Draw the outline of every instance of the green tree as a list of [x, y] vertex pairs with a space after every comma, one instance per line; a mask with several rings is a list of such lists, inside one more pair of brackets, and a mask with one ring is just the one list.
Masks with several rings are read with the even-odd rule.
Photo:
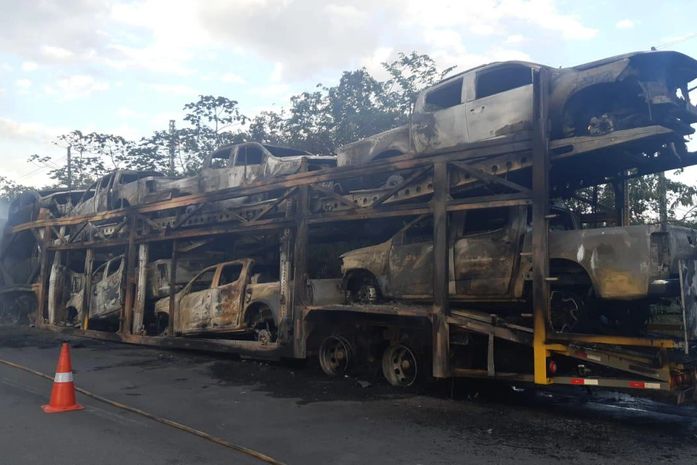
[[210, 151], [232, 139], [241, 126], [245, 124], [248, 118], [240, 112], [237, 101], [222, 96], [200, 95], [198, 101], [187, 103], [184, 107], [185, 113], [184, 120], [194, 128], [197, 139], [197, 145], [201, 150]]

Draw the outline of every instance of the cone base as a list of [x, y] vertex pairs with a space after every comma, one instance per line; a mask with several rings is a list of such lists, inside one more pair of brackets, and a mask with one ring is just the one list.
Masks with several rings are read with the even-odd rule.
[[84, 406], [76, 403], [76, 404], [70, 406], [62, 407], [54, 407], [50, 405], [42, 405], [42, 410], [46, 413], [58, 413], [71, 411], [75, 411], [84, 409]]

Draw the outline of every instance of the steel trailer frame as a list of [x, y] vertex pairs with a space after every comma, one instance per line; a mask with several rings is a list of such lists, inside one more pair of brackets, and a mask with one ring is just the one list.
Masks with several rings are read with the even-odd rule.
[[[432, 373], [435, 378], [462, 377], [498, 379], [542, 385], [559, 384], [673, 392], [681, 401], [687, 399], [694, 386], [686, 389], [676, 384], [670, 374], [694, 368], [695, 360], [689, 357], [671, 357], [679, 349], [687, 351], [688, 341], [669, 338], [664, 339], [558, 333], [549, 328], [550, 283], [547, 233], [551, 192], [560, 190], [549, 181], [553, 164], [583, 156], [603, 144], [607, 146], [649, 141], [668, 142], [674, 137], [669, 129], [658, 127], [640, 128], [597, 137], [582, 137], [550, 142], [547, 103], [549, 76], [544, 68], [534, 75], [534, 126], [530, 134], [509, 136], [421, 156], [408, 154], [374, 162], [368, 166], [348, 167], [309, 172], [306, 167], [298, 173], [229, 189], [174, 198], [143, 205], [89, 215], [51, 218], [44, 211], [36, 221], [12, 227], [10, 234], [31, 230], [40, 247], [39, 279], [35, 285], [38, 301], [36, 325], [45, 329], [130, 343], [165, 347], [235, 352], [262, 358], [307, 358], [308, 318], [339, 312], [359, 318], [378, 315], [407, 319], [427, 319], [432, 329]], [[145, 272], [151, 244], [171, 244], [170, 305], [170, 334], [173, 334], [176, 265], [181, 241], [225, 235], [257, 234], [272, 231], [280, 237], [281, 318], [278, 342], [263, 344], [252, 341], [148, 336], [143, 331]], [[412, 217], [418, 215], [433, 215], [434, 261], [433, 304], [427, 305], [410, 304], [310, 306], [306, 288], [310, 227], [384, 217]], [[450, 309], [448, 290], [448, 213], [456, 211], [516, 205], [532, 205], [533, 328], [511, 325], [481, 312]], [[80, 329], [62, 327], [48, 322], [50, 262], [61, 263], [63, 253], [85, 253], [84, 273], [90, 275], [97, 251], [117, 247], [124, 249], [126, 257], [125, 297], [117, 334], [90, 330], [86, 318]], [[489, 337], [486, 371], [452, 367], [452, 330], [469, 332]], [[607, 169], [587, 184], [606, 182], [609, 172], [621, 186], [628, 168], [637, 168], [637, 173], [650, 173], [697, 163], [697, 156], [645, 160], [638, 166], [636, 159], [618, 154]], [[401, 184], [377, 193], [339, 194], [325, 185], [378, 172], [400, 172], [412, 170]], [[508, 341], [533, 349], [533, 370], [512, 373], [497, 371], [493, 358], [499, 341]], [[552, 361], [561, 356], [617, 370], [628, 375], [620, 378], [555, 376], [550, 368]], [[211, 214], [200, 213], [208, 206], [228, 199], [242, 199], [282, 191], [282, 195], [265, 203], [222, 209]], [[509, 192], [452, 196], [472, 186], [493, 186]], [[507, 174], [530, 168], [532, 183], [530, 187], [509, 180]], [[89, 308], [90, 280], [86, 280], [84, 308]], [[455, 183], [453, 173], [464, 173]]]

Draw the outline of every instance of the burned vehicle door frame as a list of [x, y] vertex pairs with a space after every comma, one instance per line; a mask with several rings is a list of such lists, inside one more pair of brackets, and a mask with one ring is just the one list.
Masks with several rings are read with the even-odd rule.
[[391, 244], [388, 254], [387, 266], [388, 294], [402, 297], [411, 296], [427, 296], [432, 293], [433, 259], [433, 220], [431, 215], [423, 215], [410, 222], [392, 237]]
[[125, 257], [121, 255], [112, 258], [100, 266], [93, 274], [93, 280], [92, 293], [90, 301], [89, 318], [107, 318], [119, 313], [124, 300], [124, 292], [123, 288], [125, 265]]
[[268, 167], [268, 154], [264, 151], [262, 146], [244, 144], [235, 147], [234, 154], [233, 176], [239, 178], [241, 184], [248, 183], [267, 175]]
[[[190, 281], [182, 291], [177, 300], [175, 332], [181, 334], [190, 334], [206, 332], [218, 332], [234, 330], [242, 328], [244, 289], [249, 278], [249, 270], [253, 264], [253, 260], [243, 259], [223, 263], [206, 268]], [[206, 288], [196, 291], [191, 291], [192, 286], [206, 274], [213, 272], [210, 284]], [[234, 280], [225, 272], [235, 274]]]
[[411, 118], [410, 131], [411, 145], [418, 153], [432, 151], [444, 147], [448, 147], [469, 142], [470, 138], [467, 127], [467, 111], [465, 101], [465, 93], [472, 76], [465, 73], [453, 77], [420, 94], [415, 104], [415, 110]]
[[113, 172], [107, 175], [102, 177], [93, 183], [86, 189], [81, 198], [75, 206], [78, 211], [78, 214], [84, 214], [107, 210], [108, 201], [107, 190], [102, 187], [106, 179], [111, 179], [113, 176]]
[[451, 232], [452, 236], [450, 251], [450, 294], [467, 298], [513, 298], [515, 281], [520, 262], [519, 258], [526, 229], [525, 206], [520, 207], [503, 207], [471, 210], [461, 213], [456, 213], [451, 216]]
[[473, 73], [468, 73], [468, 84], [465, 89], [466, 97], [466, 110], [469, 140], [476, 141], [519, 132], [530, 128], [532, 120], [533, 98], [533, 75], [537, 68], [526, 64], [518, 63], [502, 63], [485, 67]]
[[[449, 233], [449, 293], [454, 298], [512, 298], [515, 279], [519, 268], [519, 256], [525, 232], [525, 207], [502, 207], [491, 209], [481, 209], [451, 214]], [[432, 295], [433, 257], [432, 215], [424, 215], [410, 222], [392, 237], [387, 264], [387, 290], [390, 295], [403, 298], [422, 298]]]
[[234, 187], [246, 184], [265, 176], [266, 156], [262, 146], [254, 144], [239, 144], [232, 146], [220, 148], [211, 154], [201, 172], [202, 185], [200, 191], [204, 192], [208, 190]]

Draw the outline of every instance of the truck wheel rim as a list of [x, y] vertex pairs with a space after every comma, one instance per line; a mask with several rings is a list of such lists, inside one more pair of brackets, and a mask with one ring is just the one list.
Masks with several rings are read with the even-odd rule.
[[410, 386], [416, 381], [418, 374], [418, 363], [415, 355], [410, 348], [404, 345], [400, 344], [399, 345], [391, 346], [387, 348], [383, 356], [383, 373], [388, 382], [393, 385], [405, 387]]
[[330, 336], [324, 340], [320, 347], [319, 356], [320, 365], [325, 374], [331, 376], [335, 376], [343, 374], [347, 372], [350, 366], [351, 360], [351, 346], [347, 339], [340, 336]]

